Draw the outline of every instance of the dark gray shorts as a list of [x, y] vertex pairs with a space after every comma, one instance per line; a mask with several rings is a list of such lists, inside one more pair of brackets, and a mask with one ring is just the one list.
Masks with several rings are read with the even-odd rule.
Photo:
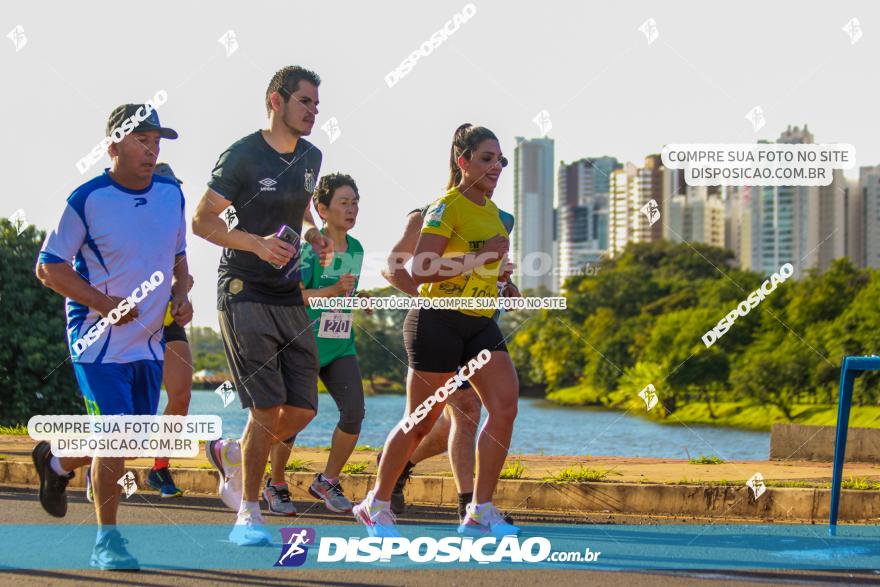
[[304, 307], [273, 305], [254, 302], [225, 303], [225, 308], [219, 311], [219, 319], [226, 355], [243, 408], [270, 408], [285, 404], [317, 411], [317, 383], [319, 360], [311, 322]]

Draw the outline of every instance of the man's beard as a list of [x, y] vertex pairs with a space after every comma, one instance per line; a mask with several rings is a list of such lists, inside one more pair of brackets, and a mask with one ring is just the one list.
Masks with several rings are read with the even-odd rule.
[[311, 133], [310, 131], [297, 128], [290, 123], [288, 119], [288, 116], [285, 111], [282, 116], [282, 122], [285, 126], [291, 133], [296, 136], [305, 136]]

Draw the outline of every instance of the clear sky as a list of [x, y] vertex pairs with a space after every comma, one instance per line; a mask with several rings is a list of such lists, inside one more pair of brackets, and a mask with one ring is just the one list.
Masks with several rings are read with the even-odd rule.
[[[101, 140], [108, 113], [121, 102], [142, 102], [164, 89], [169, 97], [159, 112], [163, 124], [177, 129], [181, 139], [164, 142], [161, 155], [183, 180], [190, 217], [218, 155], [231, 143], [265, 124], [264, 93], [272, 73], [284, 65], [301, 64], [320, 74], [320, 116], [310, 139], [325, 153], [322, 172], [343, 171], [357, 179], [363, 201], [354, 234], [369, 252], [386, 252], [402, 230], [406, 212], [442, 194], [448, 174], [447, 163], [452, 132], [463, 121], [488, 126], [501, 138], [503, 150], [512, 155], [515, 136], [540, 136], [534, 117], [542, 110], [549, 111], [557, 161], [604, 154], [638, 162], [667, 143], [736, 143], [775, 138], [788, 125], [808, 123], [818, 142], [845, 142], [855, 145], [859, 166], [880, 163], [876, 116], [877, 56], [880, 52], [880, 9], [875, 1], [808, 4], [803, 2], [514, 2], [476, 0], [476, 14], [389, 89], [383, 78], [465, 6], [467, 2], [150, 2], [4, 3], [0, 34], [20, 25], [28, 42], [17, 52], [8, 37], [0, 45], [3, 90], [0, 94], [0, 154], [7, 186], [0, 202], [3, 217], [23, 208], [29, 221], [44, 229], [55, 223], [70, 192], [110, 162], [106, 157], [84, 176], [74, 166]], [[215, 291], [219, 248], [189, 236], [189, 259], [194, 279], [195, 324], [216, 326]], [[502, 176], [495, 199], [503, 209], [513, 209], [511, 170]], [[762, 107], [767, 124], [756, 134], [745, 116], [756, 104]], [[842, 27], [855, 16], [864, 34], [854, 45]], [[650, 45], [638, 27], [652, 17], [660, 34]], [[333, 144], [320, 126], [334, 116], [342, 133]], [[230, 28], [239, 46], [230, 56], [217, 40]], [[363, 273], [362, 288], [384, 285], [377, 273]]]

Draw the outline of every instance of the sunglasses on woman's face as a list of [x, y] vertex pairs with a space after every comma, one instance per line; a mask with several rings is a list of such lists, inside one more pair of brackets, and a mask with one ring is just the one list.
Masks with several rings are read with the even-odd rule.
[[[507, 158], [501, 155], [498, 160], [502, 168], [507, 167], [509, 162]], [[462, 152], [462, 156], [469, 159], [470, 153], [470, 149], [466, 149]]]

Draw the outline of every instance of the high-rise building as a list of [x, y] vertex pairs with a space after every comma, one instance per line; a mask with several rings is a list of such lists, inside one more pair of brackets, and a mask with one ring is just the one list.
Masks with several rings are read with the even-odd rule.
[[[664, 194], [666, 210], [663, 233], [666, 239], [675, 242], [698, 242], [724, 248], [726, 231], [725, 222], [725, 203], [723, 199], [723, 188], [716, 186], [687, 186], [684, 194], [675, 194], [668, 197]], [[680, 171], [664, 169], [664, 173], [676, 173]]]
[[512, 241], [512, 257], [517, 267], [514, 279], [521, 290], [544, 287], [551, 291], [556, 287], [553, 273], [555, 252], [554, 236], [554, 141], [549, 138], [527, 139], [517, 136], [514, 156], [514, 212], [516, 216]]
[[[609, 253], [613, 256], [620, 254], [629, 242], [648, 242], [660, 240], [663, 234], [663, 179], [661, 158], [659, 154], [646, 156], [644, 167], [637, 167], [629, 162], [621, 169], [615, 170], [611, 176], [609, 202]], [[649, 204], [652, 199], [655, 203], [660, 214], [660, 219], [652, 219], [642, 212], [643, 208]]]
[[557, 220], [558, 224], [556, 279], [555, 289], [559, 290], [567, 277], [576, 274], [587, 266], [597, 263], [608, 247], [608, 198], [612, 171], [622, 167], [615, 157], [584, 158], [569, 164], [561, 161], [558, 172]]
[[864, 266], [875, 268], [880, 268], [880, 165], [868, 167], [861, 167], [858, 186], [858, 198], [853, 198], [861, 202], [862, 214], [860, 225], [861, 232], [863, 236], [863, 252]]
[[751, 226], [750, 217], [752, 190], [752, 186], [731, 186], [724, 188], [726, 193], [725, 204], [725, 248], [733, 252], [736, 265], [743, 269], [751, 269]]
[[811, 196], [810, 192], [817, 192], [818, 188], [803, 186], [757, 186], [752, 188], [751, 207], [749, 211], [750, 230], [752, 235], [749, 268], [755, 271], [768, 275], [774, 273], [784, 264], [791, 263], [794, 268], [794, 277], [802, 277], [805, 267], [802, 259], [806, 260], [809, 253], [807, 246], [808, 213]]
[[846, 256], [850, 258], [856, 267], [866, 267], [865, 234], [866, 223], [864, 194], [868, 185], [862, 185], [864, 176], [872, 171], [880, 172], [880, 166], [860, 168], [860, 179], [846, 179], [846, 225], [847, 229], [846, 240]]
[[[775, 272], [783, 264], [792, 263], [795, 277], [802, 277], [808, 269], [826, 270], [834, 259], [847, 255], [853, 241], [850, 221], [853, 216], [852, 204], [856, 204], [841, 170], [834, 170], [831, 183], [827, 186], [753, 186], [749, 188], [750, 202], [742, 210], [743, 229], [750, 235], [749, 241], [741, 240], [739, 252], [742, 267], [768, 274]], [[797, 144], [812, 143], [814, 138], [806, 125], [802, 128], [789, 126], [779, 137], [778, 143]]]
[[814, 268], [824, 271], [831, 267], [833, 260], [847, 255], [847, 233], [851, 226], [847, 222], [847, 208], [849, 196], [846, 179], [841, 169], [833, 169], [831, 183], [826, 186], [821, 186], [811, 192], [811, 196], [809, 220], [808, 245], [810, 252], [805, 262], [807, 267]]

